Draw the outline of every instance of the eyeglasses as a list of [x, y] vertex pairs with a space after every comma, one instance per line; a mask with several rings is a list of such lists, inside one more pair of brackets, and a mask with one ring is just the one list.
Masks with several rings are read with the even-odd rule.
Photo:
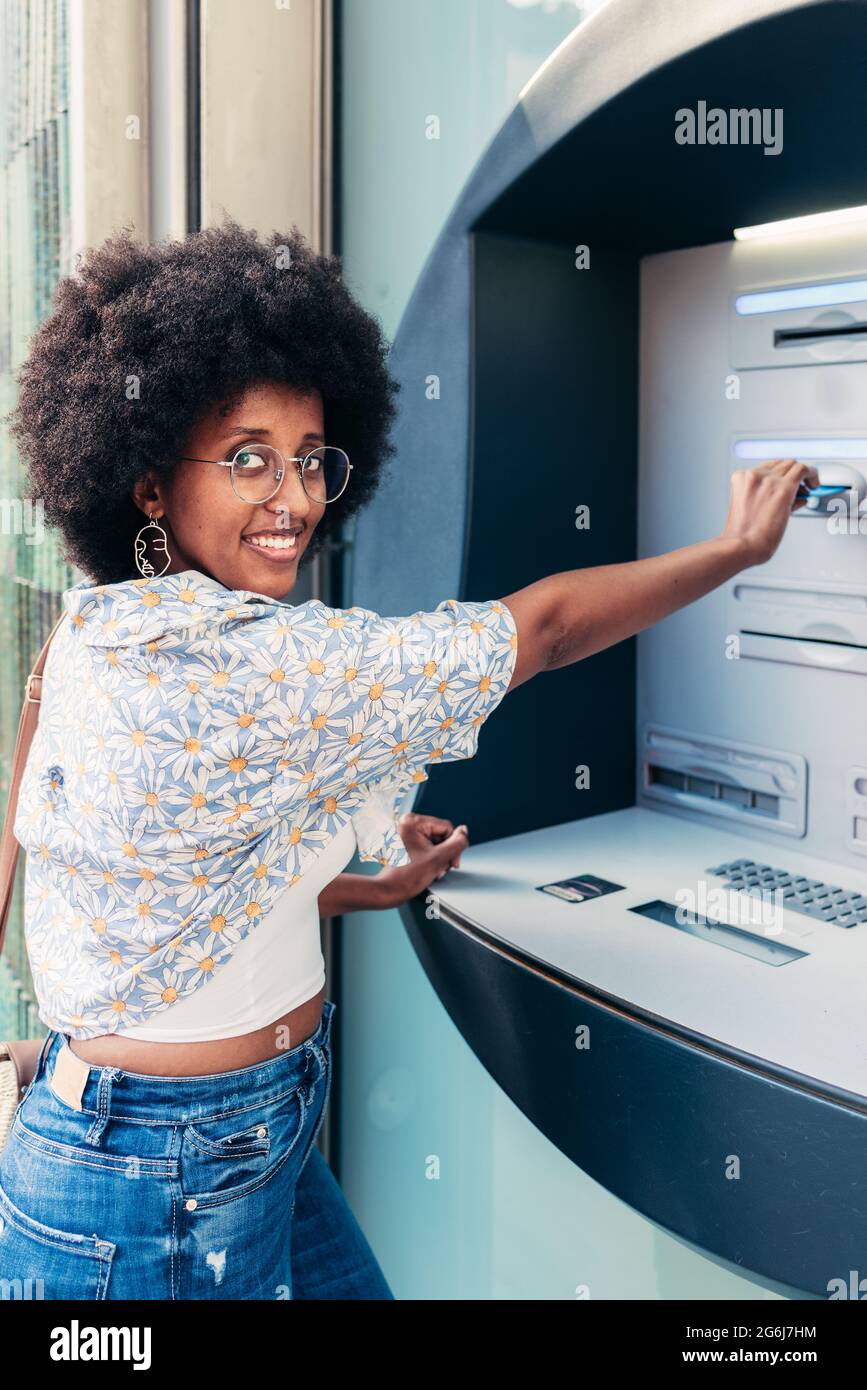
[[192, 456], [180, 456], [184, 460], [206, 462], [230, 468], [232, 488], [241, 501], [256, 503], [267, 500], [279, 490], [289, 462], [296, 465], [304, 491], [315, 503], [324, 504], [335, 501], [346, 488], [352, 466], [345, 451], [335, 446], [318, 446], [304, 456], [285, 458], [275, 447], [262, 443], [243, 445], [230, 460], [203, 459]]

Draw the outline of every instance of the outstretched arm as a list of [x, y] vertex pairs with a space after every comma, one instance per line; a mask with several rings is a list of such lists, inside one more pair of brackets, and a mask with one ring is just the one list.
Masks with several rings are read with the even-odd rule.
[[795, 498], [802, 480], [813, 486], [819, 481], [816, 469], [789, 459], [765, 463], [753, 469], [736, 471], [732, 477], [729, 511], [722, 535], [661, 555], [631, 562], [556, 573], [504, 597], [518, 629], [517, 658], [509, 690], [540, 672], [571, 664], [633, 635], [710, 592], [747, 567], [766, 562], [777, 549], [793, 509], [804, 504]]

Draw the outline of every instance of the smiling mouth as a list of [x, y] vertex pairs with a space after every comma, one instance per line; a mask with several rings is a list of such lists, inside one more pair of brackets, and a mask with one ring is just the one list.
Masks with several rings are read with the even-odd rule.
[[241, 537], [242, 542], [270, 561], [285, 562], [296, 557], [298, 553], [298, 540], [301, 530], [290, 533], [261, 534]]

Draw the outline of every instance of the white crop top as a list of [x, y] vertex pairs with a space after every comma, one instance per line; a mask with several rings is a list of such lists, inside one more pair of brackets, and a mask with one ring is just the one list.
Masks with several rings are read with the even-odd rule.
[[286, 889], [272, 909], [257, 924], [254, 930], [241, 940], [231, 958], [204, 985], [154, 1015], [145, 1025], [119, 1030], [122, 1036], [148, 1041], [188, 1042], [239, 1036], [266, 1026], [315, 995], [325, 983], [324, 959], [321, 951], [318, 895], [344, 869], [357, 849], [352, 819], [338, 833], [296, 884]]

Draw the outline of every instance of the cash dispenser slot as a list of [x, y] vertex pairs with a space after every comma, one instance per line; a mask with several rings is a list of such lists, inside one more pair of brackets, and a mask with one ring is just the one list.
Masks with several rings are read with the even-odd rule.
[[652, 799], [717, 816], [746, 825], [759, 825], [793, 836], [804, 836], [806, 825], [806, 760], [800, 755], [649, 724], [644, 731], [641, 761], [644, 793]]
[[747, 370], [778, 366], [816, 365], [823, 362], [867, 360], [867, 279], [859, 276], [836, 281], [802, 282], [756, 288], [738, 292], [732, 298], [729, 319], [731, 362], [736, 370]]
[[867, 322], [855, 322], [837, 326], [825, 327], [814, 327], [805, 329], [795, 328], [774, 329], [774, 346], [778, 348], [783, 347], [800, 346], [834, 339], [867, 337]]
[[828, 581], [803, 582], [770, 578], [734, 580], [728, 588], [728, 632], [737, 636], [739, 657], [778, 661], [867, 675], [867, 586], [841, 584]]

